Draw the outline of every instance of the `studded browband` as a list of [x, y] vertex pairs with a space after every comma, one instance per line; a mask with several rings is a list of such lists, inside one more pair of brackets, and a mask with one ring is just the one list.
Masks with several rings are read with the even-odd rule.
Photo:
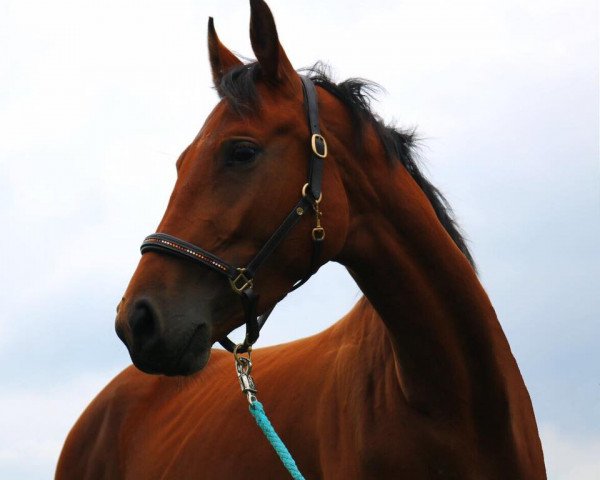
[[322, 187], [323, 161], [328, 155], [327, 144], [320, 132], [316, 88], [309, 78], [301, 76], [310, 134], [310, 143], [311, 151], [308, 168], [308, 180], [301, 190], [301, 197], [277, 229], [266, 242], [253, 259], [244, 267], [235, 267], [213, 254], [197, 246], [166, 233], [155, 233], [146, 237], [141, 246], [141, 253], [156, 252], [177, 255], [197, 262], [227, 277], [233, 291], [240, 296], [245, 315], [246, 333], [243, 344], [237, 346], [227, 337], [219, 341], [222, 346], [231, 352], [243, 353], [249, 350], [259, 337], [260, 330], [264, 325], [274, 306], [261, 315], [257, 316], [258, 295], [253, 290], [256, 271], [273, 252], [307, 211], [312, 210], [315, 216], [316, 223], [312, 231], [313, 248], [310, 268], [306, 275], [292, 286], [292, 291], [304, 284], [317, 270], [322, 243], [325, 237], [325, 231], [321, 225], [321, 211], [319, 205], [322, 199]]

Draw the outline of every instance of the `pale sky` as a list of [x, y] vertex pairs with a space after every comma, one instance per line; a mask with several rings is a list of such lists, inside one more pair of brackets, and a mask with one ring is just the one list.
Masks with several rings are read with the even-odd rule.
[[[532, 397], [544, 445], [549, 479], [600, 479], [600, 334], [599, 329], [600, 225], [598, 73], [598, 8], [593, 0], [421, 1], [271, 1], [280, 36], [291, 62], [298, 68], [323, 60], [331, 65], [337, 80], [356, 75], [376, 81], [386, 88], [375, 108], [385, 119], [407, 127], [416, 126], [424, 142], [420, 153], [431, 179], [447, 195], [468, 238], [480, 271], [480, 277], [493, 302]], [[131, 362], [113, 330], [114, 310], [139, 259], [139, 243], [159, 222], [175, 178], [174, 162], [218, 100], [211, 86], [205, 39], [207, 18], [212, 14], [221, 39], [234, 51], [251, 57], [248, 35], [249, 6], [246, 0], [160, 1], [0, 0], [0, 220], [2, 224], [0, 294], [0, 479], [50, 479], [64, 438], [82, 410], [109, 379]], [[261, 338], [260, 345], [278, 343], [320, 331], [341, 316], [361, 295], [343, 268], [332, 264], [278, 307]]]

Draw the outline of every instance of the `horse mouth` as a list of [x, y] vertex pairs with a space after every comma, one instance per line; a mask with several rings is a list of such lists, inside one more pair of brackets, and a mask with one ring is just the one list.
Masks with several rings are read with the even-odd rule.
[[137, 368], [145, 373], [158, 375], [175, 376], [189, 376], [203, 369], [209, 360], [211, 351], [210, 330], [207, 323], [202, 323], [197, 325], [184, 343], [184, 347], [175, 355], [169, 355], [166, 351], [157, 352], [153, 355], [137, 355], [130, 351], [130, 355], [134, 364]]

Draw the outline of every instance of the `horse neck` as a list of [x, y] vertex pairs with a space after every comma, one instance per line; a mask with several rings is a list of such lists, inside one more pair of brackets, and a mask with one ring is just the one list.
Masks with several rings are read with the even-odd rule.
[[[508, 406], [516, 401], [515, 395], [528, 397], [518, 369], [490, 302], [477, 278], [475, 271], [444, 229], [425, 195], [402, 165], [391, 166], [380, 149], [368, 158], [354, 162], [357, 172], [347, 165], [345, 182], [350, 203], [351, 223], [346, 244], [338, 260], [347, 267], [383, 322], [381, 334], [387, 336], [393, 352], [389, 357], [396, 367], [384, 370], [396, 375], [402, 395], [411, 407], [427, 415], [471, 419], [475, 410], [491, 419], [508, 419]], [[373, 339], [379, 346], [381, 339]]]

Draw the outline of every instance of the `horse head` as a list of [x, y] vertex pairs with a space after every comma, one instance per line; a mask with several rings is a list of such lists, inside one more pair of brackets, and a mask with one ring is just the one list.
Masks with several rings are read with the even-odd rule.
[[[317, 208], [315, 197], [309, 202], [310, 208], [295, 207], [300, 199], [306, 197], [307, 171], [312, 153], [323, 154], [327, 144], [315, 145], [307, 119], [302, 79], [292, 66], [280, 44], [272, 14], [263, 0], [251, 0], [250, 38], [257, 61], [246, 65], [223, 45], [217, 36], [211, 17], [208, 28], [208, 47], [214, 85], [221, 98], [195, 138], [178, 159], [176, 184], [154, 239], [185, 239], [175, 247], [182, 249], [186, 244], [197, 245], [210, 258], [222, 259], [225, 265], [244, 266], [251, 261], [289, 215], [305, 213], [281, 239], [252, 279], [257, 315], [268, 311], [291, 290], [297, 282], [337, 255], [343, 247], [349, 224], [349, 208], [336, 153], [345, 151], [341, 138], [328, 129], [347, 129], [339, 119], [343, 114], [333, 96], [319, 92], [318, 101], [320, 109], [327, 112], [328, 123], [323, 126], [323, 135], [329, 142], [320, 188], [324, 195]], [[145, 372], [172, 375], [187, 375], [202, 369], [208, 361], [212, 344], [225, 338], [227, 334], [244, 323], [245, 315], [231, 283], [217, 270], [192, 262], [187, 258], [151, 249], [143, 255], [117, 310], [116, 331], [127, 347], [135, 365]], [[327, 239], [323, 242], [315, 265], [311, 265], [314, 245], [313, 233], [316, 217], [327, 227]], [[237, 286], [247, 280], [243, 275]]]

